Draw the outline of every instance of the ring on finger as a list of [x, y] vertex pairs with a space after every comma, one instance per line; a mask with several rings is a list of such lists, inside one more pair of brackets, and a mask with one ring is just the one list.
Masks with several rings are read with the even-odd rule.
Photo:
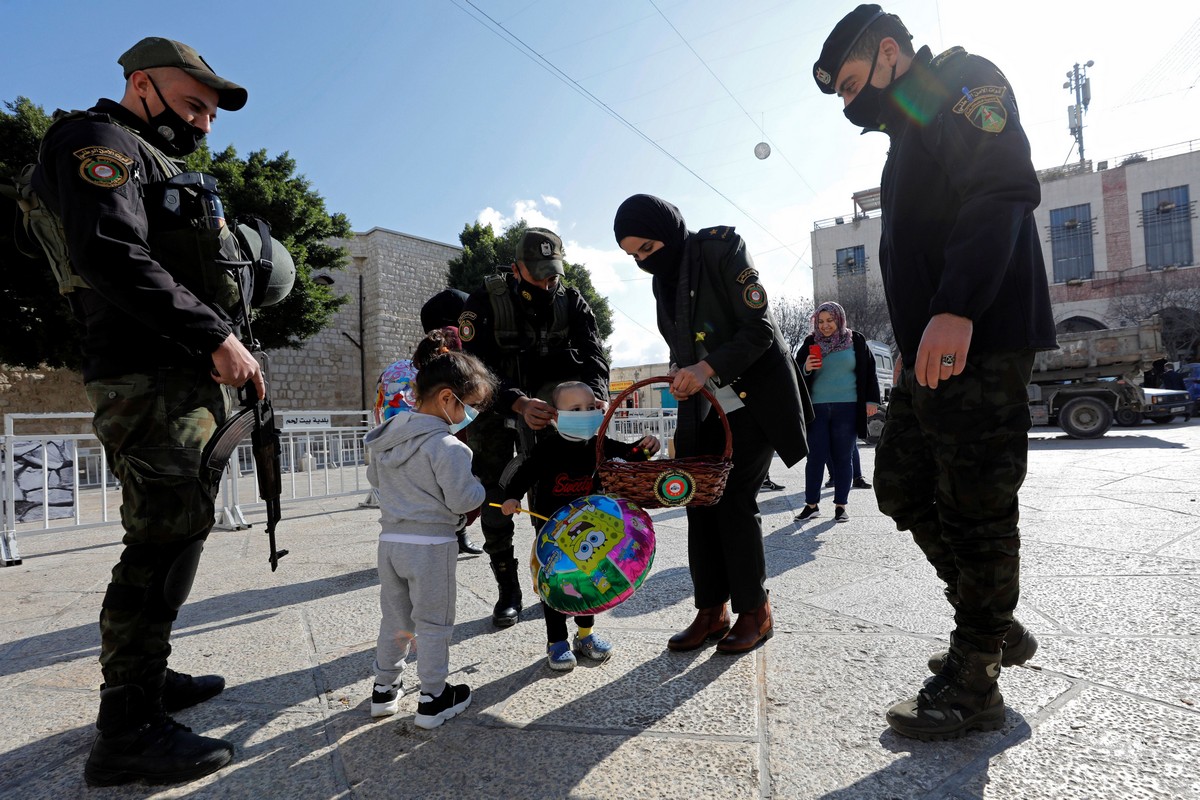
[[956, 360], [956, 356], [953, 354], [943, 354], [940, 359], [942, 367], [954, 367]]

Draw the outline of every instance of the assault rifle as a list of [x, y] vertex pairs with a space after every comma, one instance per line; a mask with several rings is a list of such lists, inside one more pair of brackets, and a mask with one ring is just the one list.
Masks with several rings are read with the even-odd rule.
[[251, 380], [238, 392], [243, 406], [217, 430], [204, 449], [201, 460], [202, 468], [207, 469], [212, 480], [218, 482], [231, 457], [241, 442], [250, 435], [260, 497], [265, 502], [267, 513], [266, 532], [269, 539], [269, 560], [272, 572], [277, 569], [279, 559], [288, 554], [288, 550], [277, 550], [275, 528], [281, 517], [281, 445], [272, 405], [267, 397], [258, 398], [254, 384]]
[[[260, 497], [265, 503], [267, 514], [266, 532], [269, 539], [269, 562], [274, 573], [279, 562], [290, 551], [277, 549], [275, 529], [281, 517], [281, 443], [273, 409], [266, 391], [259, 398], [252, 379], [239, 390], [242, 408], [234, 414], [215, 432], [202, 453], [201, 464], [215, 484], [219, 480], [237, 446], [249, 435], [251, 439]], [[249, 349], [259, 360], [263, 371], [264, 389], [267, 385], [267, 358], [259, 341], [253, 336], [244, 280], [241, 270], [251, 266], [251, 262], [231, 261], [225, 263], [237, 282]], [[270, 263], [272, 254], [269, 233], [261, 223], [259, 231], [262, 244], [260, 262]]]

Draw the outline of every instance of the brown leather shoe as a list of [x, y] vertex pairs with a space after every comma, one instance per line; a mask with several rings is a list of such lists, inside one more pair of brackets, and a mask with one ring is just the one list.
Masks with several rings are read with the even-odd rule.
[[730, 629], [730, 615], [724, 602], [721, 606], [699, 609], [693, 622], [684, 630], [670, 637], [668, 641], [668, 649], [679, 652], [695, 650], [703, 646], [708, 642], [723, 637]]
[[719, 652], [733, 654], [746, 653], [773, 636], [773, 619], [768, 598], [759, 608], [740, 614], [728, 634], [718, 642], [716, 648]]

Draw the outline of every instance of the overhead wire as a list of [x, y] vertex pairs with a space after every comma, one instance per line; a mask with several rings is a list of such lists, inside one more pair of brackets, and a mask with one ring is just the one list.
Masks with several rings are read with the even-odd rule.
[[676, 35], [727, 94], [750, 121], [758, 129], [765, 140], [772, 145], [773, 152], [781, 157], [793, 171], [808, 190], [815, 196], [816, 192], [796, 167], [786, 156], [778, 145], [766, 135], [762, 125], [755, 122], [751, 114], [742, 104], [728, 87], [658, 6], [654, 0], [647, 0]]
[[457, 0], [451, 0], [451, 3], [566, 85], [617, 121], [637, 136], [663, 154], [738, 211], [767, 235], [790, 253], [795, 254], [788, 245], [747, 210], [602, 100], [482, 9], [472, 0], [460, 0], [476, 13], [471, 13]]

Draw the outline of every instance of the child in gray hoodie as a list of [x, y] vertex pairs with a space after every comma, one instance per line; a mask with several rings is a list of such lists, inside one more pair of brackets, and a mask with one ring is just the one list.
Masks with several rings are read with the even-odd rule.
[[465, 352], [446, 352], [437, 354], [422, 366], [415, 380], [415, 406], [412, 413], [395, 415], [368, 433], [364, 442], [371, 455], [367, 475], [379, 498], [381, 529], [378, 553], [382, 617], [374, 667], [375, 679], [371, 710], [373, 718], [396, 714], [406, 658], [414, 635], [420, 638], [417, 671], [421, 686], [415, 725], [433, 729], [464, 710], [470, 704], [470, 688], [447, 683], [449, 647], [455, 618], [457, 542], [456, 533], [468, 512], [478, 509], [485, 499], [485, 488], [471, 473], [472, 452], [453, 435], [476, 418], [475, 406], [486, 405], [494, 392], [496, 381], [481, 361]]

